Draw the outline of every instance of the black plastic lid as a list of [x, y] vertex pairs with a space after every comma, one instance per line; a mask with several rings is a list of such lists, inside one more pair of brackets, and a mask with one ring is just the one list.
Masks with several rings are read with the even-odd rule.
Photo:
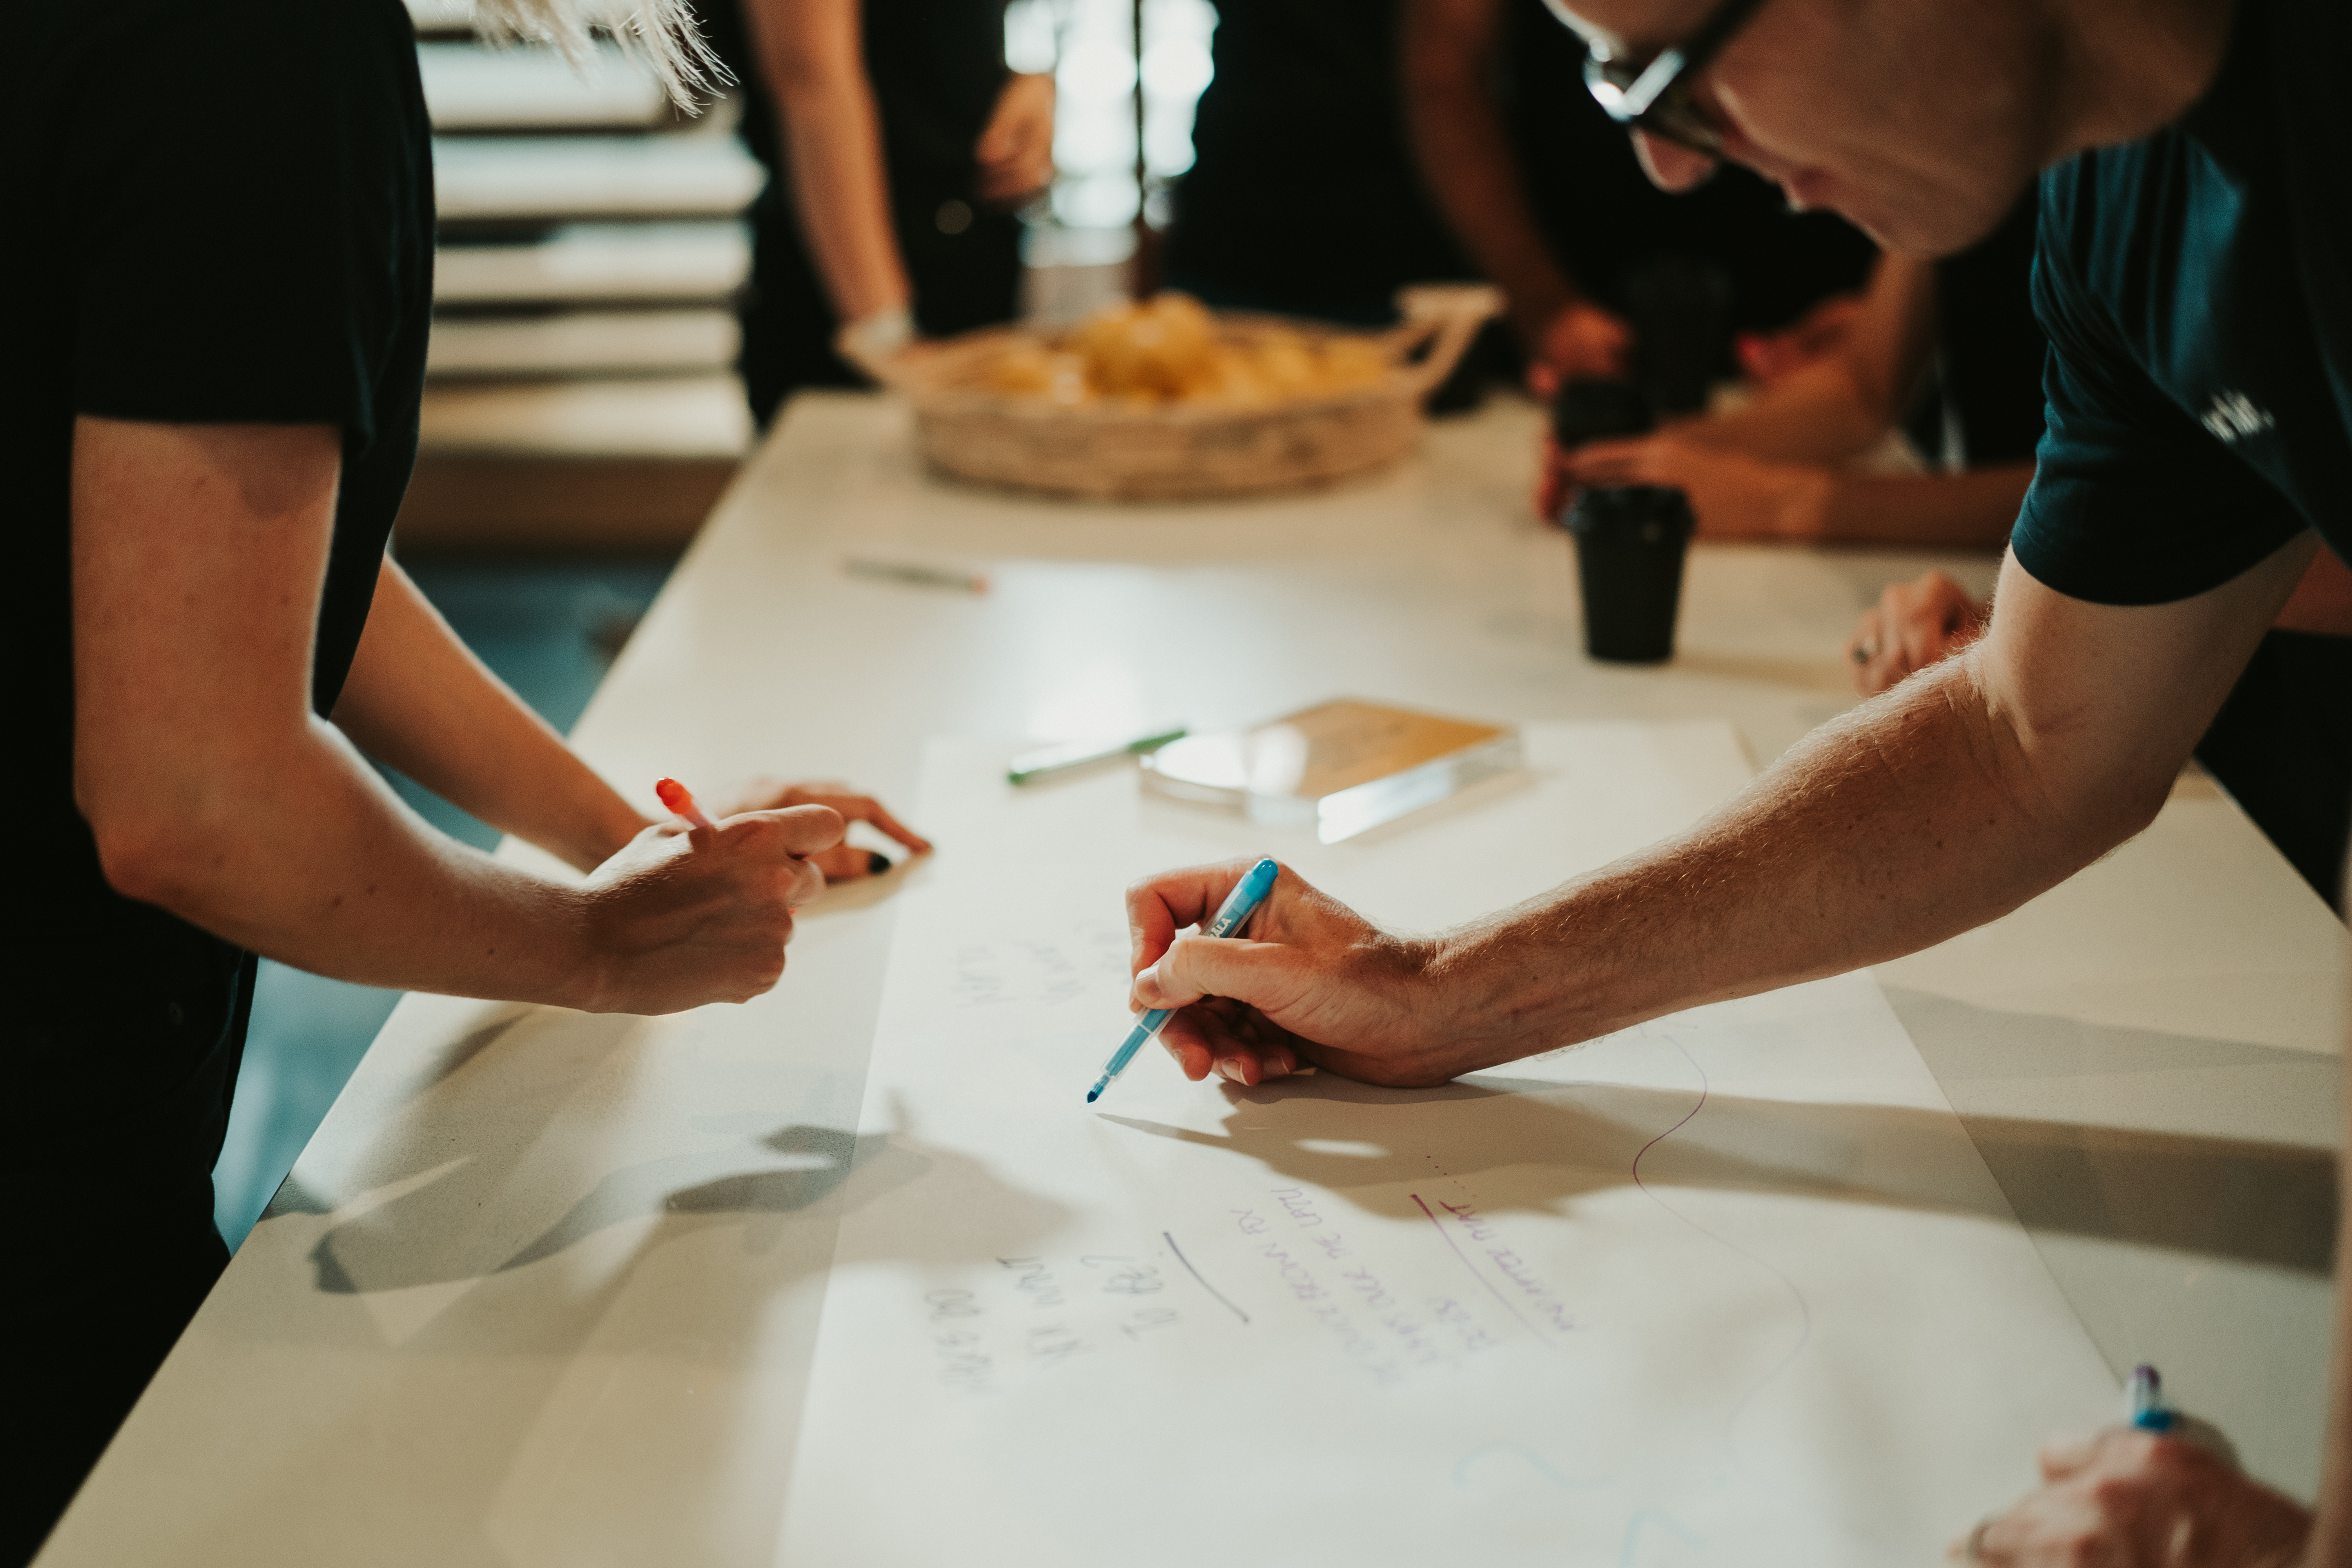
[[1553, 434], [1561, 449], [1571, 450], [1591, 440], [1645, 435], [1655, 426], [1649, 400], [1641, 388], [1629, 382], [1578, 379], [1563, 383], [1553, 398], [1551, 412]]
[[1653, 542], [1686, 541], [1695, 531], [1696, 521], [1684, 490], [1675, 488], [1635, 486], [1582, 490], [1568, 513], [1563, 524], [1572, 533]]

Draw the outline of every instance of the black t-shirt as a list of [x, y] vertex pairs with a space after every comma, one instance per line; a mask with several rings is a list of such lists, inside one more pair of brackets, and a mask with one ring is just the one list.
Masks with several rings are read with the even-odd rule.
[[2012, 542], [2019, 563], [2042, 583], [2076, 598], [2126, 605], [2165, 603], [2211, 589], [2253, 565], [2307, 526], [2317, 529], [2339, 555], [2352, 555], [2352, 99], [2343, 88], [2352, 59], [2352, 12], [2338, 0], [2240, 0], [2228, 53], [2208, 94], [2176, 124], [2137, 143], [2081, 154], [2043, 176], [2035, 303], [2053, 346], [2046, 378], [2048, 429]]
[[[975, 150], [1009, 75], [1003, 58], [1004, 0], [861, 0], [862, 58], [879, 119], [887, 178], [895, 196], [933, 204], [945, 197], [972, 198], [978, 172]], [[706, 37], [736, 79], [742, 104], [740, 132], [746, 146], [779, 181], [789, 174], [779, 141], [776, 110], [742, 14], [742, 0], [703, 0], [698, 8]]]
[[1195, 163], [1178, 186], [1167, 260], [1171, 278], [1224, 300], [1340, 320], [1381, 321], [1391, 314], [1394, 292], [1403, 284], [1475, 275], [1423, 187], [1410, 142], [1399, 76], [1400, 0], [1244, 0], [1222, 6], [1212, 47], [1215, 71], [1198, 105], [1193, 133]]
[[17, 745], [5, 776], [20, 913], [6, 949], [5, 1090], [27, 1138], [69, 1140], [99, 1134], [80, 1115], [105, 1117], [109, 1163], [207, 1157], [201, 1149], [142, 1148], [128, 1131], [146, 1117], [167, 1145], [193, 1110], [172, 1108], [209, 1061], [236, 1049], [247, 957], [226, 942], [109, 889], [74, 798], [68, 474], [76, 415], [160, 422], [333, 424], [343, 431], [343, 468], [313, 663], [316, 708], [331, 710], [355, 651], [390, 527], [414, 461], [430, 305], [434, 221], [429, 132], [408, 16], [399, 0], [115, 0], [30, 8], [10, 18], [11, 82], [0, 184], [0, 468], [12, 490], [20, 573], [10, 612]]
[[1935, 264], [1937, 335], [1942, 400], [1959, 437], [1961, 459], [1970, 468], [2032, 461], [2043, 431], [2042, 377], [2048, 344], [2034, 316], [2031, 286], [2039, 200], [2029, 190], [1995, 232], [1975, 247]]
[[[1401, 76], [1399, 0], [1249, 0], [1222, 7], [1213, 43], [1215, 75], [1198, 105], [1195, 165], [1180, 185], [1168, 259], [1171, 277], [1269, 308], [1347, 319], [1381, 320], [1400, 284], [1475, 274], [1426, 191], [1411, 143]], [[1730, 327], [1779, 328], [1826, 296], [1862, 286], [1876, 251], [1864, 237], [1832, 214], [1790, 215], [1777, 192], [1747, 172], [1729, 168], [1693, 195], [1668, 195], [1646, 180], [1623, 129], [1607, 117], [1582, 84], [1583, 43], [1537, 0], [1501, 0], [1496, 96], [1532, 214], [1556, 261], [1580, 289], [1620, 313], [1629, 310], [1629, 281], [1663, 256], [1720, 265], [1731, 282]]]

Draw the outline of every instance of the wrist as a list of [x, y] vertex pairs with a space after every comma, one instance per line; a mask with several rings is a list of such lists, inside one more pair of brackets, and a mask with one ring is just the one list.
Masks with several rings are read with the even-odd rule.
[[835, 347], [841, 356], [862, 368], [869, 370], [892, 359], [914, 341], [914, 323], [908, 302], [904, 300], [871, 310], [845, 323], [836, 333]]
[[1515, 331], [1533, 354], [1540, 355], [1546, 345], [1546, 341], [1556, 321], [1582, 301], [1574, 292], [1564, 288], [1550, 287], [1509, 294], [1508, 316]]
[[538, 842], [580, 872], [589, 873], [622, 850], [652, 823], [607, 786], [590, 801], [583, 816], [561, 843]]
[[654, 823], [614, 793], [604, 806], [592, 848], [594, 858], [580, 868], [583, 871], [590, 870], [618, 854]]
[[1467, 927], [1420, 942], [1422, 987], [1432, 1003], [1431, 1033], [1447, 1040], [1447, 1076], [1476, 1071], [1522, 1058], [1572, 1041], [1573, 1037], [1562, 1037], [1534, 975], [1544, 972], [1530, 969], [1517, 952], [1516, 933], [1507, 926]]
[[609, 889], [591, 887], [562, 890], [566, 905], [559, 919], [565, 933], [564, 973], [558, 984], [555, 1005], [587, 1013], [616, 1012], [623, 991], [623, 957], [619, 944], [614, 941], [607, 914]]
[[1778, 531], [1785, 538], [1802, 541], [1816, 540], [1836, 533], [1843, 491], [1842, 480], [1832, 469], [1807, 465], [1794, 468], [1780, 510]]

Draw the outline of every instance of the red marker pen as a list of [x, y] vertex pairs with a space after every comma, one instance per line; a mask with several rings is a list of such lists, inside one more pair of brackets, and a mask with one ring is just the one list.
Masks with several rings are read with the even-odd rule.
[[665, 777], [657, 781], [656, 786], [656, 794], [665, 806], [696, 828], [712, 829], [716, 826], [697, 805], [691, 793], [685, 785], [674, 779]]

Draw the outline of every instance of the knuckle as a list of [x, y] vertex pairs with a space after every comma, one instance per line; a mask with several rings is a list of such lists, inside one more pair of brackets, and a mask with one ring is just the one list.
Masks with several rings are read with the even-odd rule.
[[2113, 1521], [2137, 1513], [2144, 1484], [2136, 1477], [2112, 1475], [2093, 1479], [2087, 1489], [2090, 1500], [2101, 1518]]

